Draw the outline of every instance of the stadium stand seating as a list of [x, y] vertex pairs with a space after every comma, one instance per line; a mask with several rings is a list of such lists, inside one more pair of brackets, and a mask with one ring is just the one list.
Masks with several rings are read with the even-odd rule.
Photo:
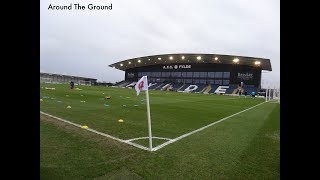
[[127, 85], [125, 87], [129, 88], [133, 88], [137, 82], [132, 82]]
[[252, 91], [253, 92], [256, 92], [257, 94], [257, 88], [256, 88], [252, 85], [244, 85], [243, 89], [245, 90], [243, 91], [247, 91], [247, 94], [250, 95]]
[[171, 86], [169, 88], [170, 91], [176, 91], [185, 84], [181, 83], [171, 83]]
[[157, 87], [157, 85], [160, 85], [157, 83], [149, 83], [149, 87], [148, 88], [152, 90], [153, 89]]
[[226, 94], [233, 94], [237, 91], [234, 90], [238, 88], [238, 85], [232, 84], [230, 84], [228, 89], [226, 90]]
[[[185, 92], [196, 93], [213, 94], [217, 89], [217, 88], [222, 85], [213, 84], [209, 85], [203, 84], [189, 84], [191, 83], [186, 84], [180, 83], [174, 83], [165, 82], [161, 83], [149, 83], [149, 90], [161, 90], [166, 91], [166, 90], [170, 91]], [[127, 88], [132, 88], [135, 86], [136, 82], [130, 81], [121, 81], [114, 85], [114, 86], [118, 87]], [[235, 96], [238, 92], [238, 85], [236, 84], [231, 84], [230, 83], [229, 88], [226, 89], [225, 94], [235, 94]], [[258, 88], [257, 88], [252, 85], [244, 85], [242, 89], [244, 93], [246, 91], [247, 91], [247, 95], [250, 95], [253, 91], [257, 93]], [[195, 90], [189, 89], [189, 92], [187, 88], [191, 85], [196, 85], [197, 87]]]
[[167, 88], [170, 88], [171, 84], [169, 83], [165, 83], [165, 85], [161, 87], [161, 90], [165, 91], [169, 89]]
[[155, 90], [161, 90], [162, 87], [166, 85], [166, 83], [161, 83], [160, 85], [155, 88]]
[[114, 86], [120, 87], [124, 87], [131, 83], [131, 81], [122, 81], [118, 83]]

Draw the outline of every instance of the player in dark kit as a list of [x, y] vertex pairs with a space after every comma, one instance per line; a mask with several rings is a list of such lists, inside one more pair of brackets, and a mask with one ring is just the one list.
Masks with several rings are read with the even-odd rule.
[[70, 89], [73, 89], [74, 87], [74, 82], [72, 80], [70, 83]]

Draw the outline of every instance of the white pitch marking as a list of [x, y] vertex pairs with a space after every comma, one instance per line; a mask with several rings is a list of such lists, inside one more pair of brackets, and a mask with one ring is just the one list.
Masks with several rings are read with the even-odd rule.
[[[149, 148], [145, 147], [135, 143], [129, 142], [125, 140], [109, 135], [95, 130], [90, 128], [85, 129], [83, 130], [87, 130], [103, 136], [110, 138], [114, 140], [128, 144], [141, 149], [149, 151]], [[40, 113], [45, 115], [56, 119], [64, 122], [75, 126], [83, 129], [81, 125], [71, 122], [55, 116], [45, 113], [41, 111], [40, 112]]]
[[[136, 138], [125, 140], [126, 142], [137, 141], [135, 140], [146, 139], [150, 138], [148, 137], [139, 137], [137, 138]], [[168, 140], [168, 141], [172, 140], [172, 139], [161, 137], [151, 137], [154, 139], [161, 139]]]
[[256, 105], [241, 111], [231, 115], [219, 120], [212, 123], [196, 130], [190, 132], [186, 134], [180, 136], [171, 140], [160, 145], [153, 148], [152, 147], [152, 151], [156, 151], [172, 143], [182, 139], [197, 132], [201, 131], [207, 128], [223, 121], [239, 114], [256, 107], [260, 105], [266, 103], [264, 102], [261, 103]]
[[[234, 116], [251, 109], [267, 102], [263, 102], [261, 103], [256, 105], [239, 112], [236, 113], [214, 122], [210, 124], [196, 130], [190, 132], [173, 139], [158, 137], [154, 137], [152, 138], [159, 139], [163, 139], [168, 140], [168, 141], [160, 145], [153, 148], [152, 147], [152, 151], [156, 151], [170, 144], [186, 137], [195, 133], [203, 130], [207, 128], [225, 120], [229, 118]], [[88, 129], [84, 129], [90, 131], [103, 136], [113, 139], [117, 141], [125, 143], [144, 150], [149, 151], [149, 148], [143, 146], [135, 143], [131, 142], [132, 141], [140, 139], [145, 139], [149, 137], [142, 137], [125, 140], [106, 134], [89, 128]], [[75, 126], [78, 127], [82, 128], [82, 126], [78, 124], [74, 123], [71, 122], [55, 116], [40, 111], [40, 113], [56, 119]]]

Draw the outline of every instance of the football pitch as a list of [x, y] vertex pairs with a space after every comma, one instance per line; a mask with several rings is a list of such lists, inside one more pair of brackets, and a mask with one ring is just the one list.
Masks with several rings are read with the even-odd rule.
[[[280, 169], [280, 108], [278, 103], [271, 103], [259, 98], [227, 96], [219, 95], [191, 94], [154, 90], [149, 90], [153, 143], [153, 152], [148, 152], [148, 132], [145, 95], [143, 91], [138, 97], [134, 89], [91, 86], [76, 86], [74, 90], [70, 90], [68, 84], [40, 84], [40, 108], [41, 112], [40, 119], [40, 148], [41, 178], [58, 177], [70, 177], [83, 178], [122, 179], [186, 179], [239, 178], [274, 178], [279, 179]], [[124, 122], [119, 122], [120, 118]]]

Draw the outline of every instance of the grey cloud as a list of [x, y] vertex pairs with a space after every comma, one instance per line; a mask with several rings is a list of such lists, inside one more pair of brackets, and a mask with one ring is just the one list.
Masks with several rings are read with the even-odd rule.
[[[50, 72], [77, 74], [83, 76], [94, 77], [101, 81], [119, 81], [124, 79], [124, 72], [106, 66], [118, 61], [134, 57], [166, 53], [178, 53], [182, 52], [191, 53], [206, 53], [229, 54], [258, 57], [270, 58], [272, 63], [273, 71], [269, 73], [263, 73], [264, 82], [270, 81], [270, 84], [279, 86], [280, 79], [280, 9], [279, 1], [275, 0], [254, 1], [248, 0], [215, 1], [207, 0], [182, 0], [172, 1], [166, 0], [158, 1], [138, 0], [134, 1], [126, 0], [109, 1], [113, 3], [113, 10], [108, 12], [90, 11], [79, 12], [75, 11], [47, 11], [49, 3], [61, 5], [62, 1], [54, 0], [43, 0], [41, 4], [41, 14], [40, 35], [41, 69]], [[86, 0], [79, 0], [79, 3], [88, 4]], [[101, 4], [108, 1], [94, 1]], [[71, 1], [63, 1], [67, 5]]]

